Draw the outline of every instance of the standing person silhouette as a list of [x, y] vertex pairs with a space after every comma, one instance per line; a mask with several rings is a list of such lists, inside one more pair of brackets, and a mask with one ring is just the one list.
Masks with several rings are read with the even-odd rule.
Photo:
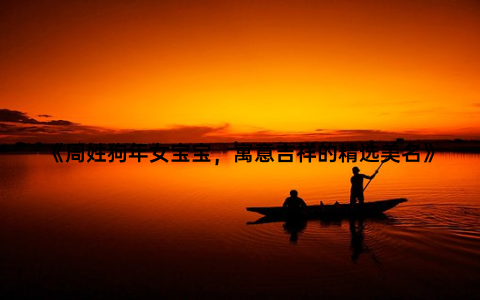
[[360, 170], [358, 167], [354, 167], [353, 166], [352, 171], [354, 175], [351, 178], [351, 185], [350, 204], [355, 205], [357, 198], [360, 205], [364, 203], [363, 184], [363, 179], [365, 178], [370, 180], [373, 179], [378, 172], [378, 169], [372, 176], [368, 176], [364, 174], [359, 174]]

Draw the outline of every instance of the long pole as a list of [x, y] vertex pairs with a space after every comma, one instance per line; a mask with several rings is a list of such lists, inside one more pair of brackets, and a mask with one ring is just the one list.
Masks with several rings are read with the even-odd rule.
[[[376, 175], [384, 163], [386, 161], [382, 161], [382, 162], [375, 172], [375, 176]], [[364, 188], [363, 191], [364, 191], [366, 190], [370, 183], [373, 179], [373, 178], [369, 180], [367, 184]]]

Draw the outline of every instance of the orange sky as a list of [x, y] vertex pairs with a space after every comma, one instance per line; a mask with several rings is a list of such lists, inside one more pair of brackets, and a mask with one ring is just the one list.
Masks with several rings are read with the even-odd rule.
[[[258, 137], [270, 140], [287, 135], [291, 138], [321, 132], [337, 133], [351, 129], [370, 139], [374, 131], [389, 132], [393, 135], [417, 135], [480, 138], [480, 2], [474, 1], [245, 1], [71, 1], [1, 1], [0, 8], [0, 108], [23, 113], [39, 122], [35, 127], [49, 127], [48, 134], [28, 134], [29, 139], [54, 134], [56, 139], [64, 137], [51, 128], [50, 120], [67, 120], [76, 124], [74, 129], [88, 135], [132, 130], [151, 133], [149, 140], [161, 142], [162, 136], [155, 133], [162, 130], [197, 129], [179, 137], [179, 141], [218, 140], [238, 140]], [[18, 123], [0, 116], [0, 142], [26, 139], [25, 130], [18, 130]], [[206, 133], [197, 128], [211, 128]], [[41, 113], [52, 117], [38, 117]]]

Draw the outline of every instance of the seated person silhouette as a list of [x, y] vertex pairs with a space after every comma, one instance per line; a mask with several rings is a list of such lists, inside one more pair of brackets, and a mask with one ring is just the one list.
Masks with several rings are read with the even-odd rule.
[[283, 208], [287, 209], [287, 213], [291, 214], [291, 213], [295, 214], [300, 212], [307, 206], [303, 199], [298, 197], [298, 192], [295, 190], [291, 190], [290, 193], [290, 197], [286, 198], [283, 204]]
[[371, 176], [363, 175], [365, 174], [359, 174], [360, 170], [358, 167], [354, 167], [353, 166], [352, 171], [354, 175], [351, 178], [351, 185], [350, 204], [353, 205], [355, 204], [358, 198], [359, 204], [363, 204], [364, 203], [363, 184], [363, 179], [365, 178], [370, 180], [374, 178], [377, 173], [377, 171]]

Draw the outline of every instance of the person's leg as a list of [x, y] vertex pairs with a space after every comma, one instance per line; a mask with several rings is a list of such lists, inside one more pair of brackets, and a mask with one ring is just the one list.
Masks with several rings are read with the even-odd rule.
[[356, 202], [356, 195], [353, 193], [351, 193], [350, 196], [350, 205], [354, 205]]
[[363, 204], [364, 202], [364, 198], [363, 191], [362, 193], [358, 195], [359, 204]]

